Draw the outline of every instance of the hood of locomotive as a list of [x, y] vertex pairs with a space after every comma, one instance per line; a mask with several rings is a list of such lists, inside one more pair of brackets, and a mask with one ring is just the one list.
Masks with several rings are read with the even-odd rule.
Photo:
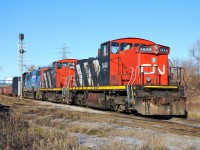
[[145, 85], [168, 85], [168, 53], [169, 55], [170, 48], [165, 46], [159, 45], [152, 45], [148, 46], [144, 45], [146, 46], [140, 46], [139, 51], [139, 57], [138, 61], [139, 67], [139, 80], [140, 84]]

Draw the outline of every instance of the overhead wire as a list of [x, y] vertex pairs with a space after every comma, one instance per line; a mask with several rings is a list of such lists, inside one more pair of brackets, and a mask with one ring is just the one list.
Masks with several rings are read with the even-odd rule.
[[[62, 52], [56, 52], [51, 50], [56, 50], [61, 49], [63, 48], [42, 48], [36, 49], [38, 48], [34, 49], [36, 48], [32, 49], [28, 49], [28, 52], [30, 53], [25, 53], [25, 61], [28, 63], [35, 63], [33, 62], [44, 60], [42, 61], [47, 61], [47, 62], [59, 59], [61, 59], [60, 56], [61, 58], [60, 53]], [[7, 54], [9, 53], [11, 53], [7, 51], [14, 51], [18, 49], [5, 49], [1, 50], [0, 48], [0, 51], [3, 51], [4, 53], [1, 53], [1, 58], [0, 63], [1, 61], [6, 62], [14, 62], [18, 61], [18, 57], [19, 57], [17, 52], [17, 50], [15, 54]], [[45, 51], [46, 50], [50, 50], [47, 52], [49, 53], [41, 53], [39, 52], [35, 53], [35, 51], [43, 51], [41, 50]], [[32, 55], [30, 52], [30, 51], [34, 53]], [[31, 57], [33, 56], [37, 57], [35, 58]], [[52, 52], [53, 53], [50, 53], [48, 52]], [[4, 52], [8, 52], [7, 53], [6, 53]]]

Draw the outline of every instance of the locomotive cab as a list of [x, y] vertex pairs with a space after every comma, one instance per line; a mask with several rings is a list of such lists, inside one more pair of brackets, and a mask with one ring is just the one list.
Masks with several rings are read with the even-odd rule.
[[62, 60], [61, 60], [53, 62], [53, 75], [52, 80], [53, 80], [52, 84], [53, 82], [53, 87], [56, 88], [60, 88], [67, 87], [67, 86], [71, 87], [73, 83], [75, 72], [75, 64], [77, 61], [77, 59], [64, 59]]

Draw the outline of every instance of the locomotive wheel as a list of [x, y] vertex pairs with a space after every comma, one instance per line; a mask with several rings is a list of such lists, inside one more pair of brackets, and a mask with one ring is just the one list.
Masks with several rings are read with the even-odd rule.
[[65, 102], [66, 104], [70, 104], [70, 103], [67, 99]]
[[63, 97], [62, 100], [63, 103], [66, 104], [70, 104], [69, 98], [65, 97]]
[[124, 107], [125, 109], [124, 105], [116, 104], [115, 107], [115, 111], [118, 112], [124, 112], [125, 111]]

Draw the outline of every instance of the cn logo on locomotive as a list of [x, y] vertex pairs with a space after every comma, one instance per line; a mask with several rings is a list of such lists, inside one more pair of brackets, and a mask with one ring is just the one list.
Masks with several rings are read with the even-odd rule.
[[[155, 74], [156, 73], [156, 69], [157, 67], [158, 71], [161, 75], [165, 74], [165, 65], [163, 65], [163, 69], [161, 72], [161, 69], [157, 66], [159, 65], [153, 64], [155, 65], [149, 64], [142, 64], [141, 67], [141, 72], [143, 72], [143, 74]], [[149, 71], [149, 68], [153, 70], [150, 72], [144, 72], [144, 68], [148, 68]]]

